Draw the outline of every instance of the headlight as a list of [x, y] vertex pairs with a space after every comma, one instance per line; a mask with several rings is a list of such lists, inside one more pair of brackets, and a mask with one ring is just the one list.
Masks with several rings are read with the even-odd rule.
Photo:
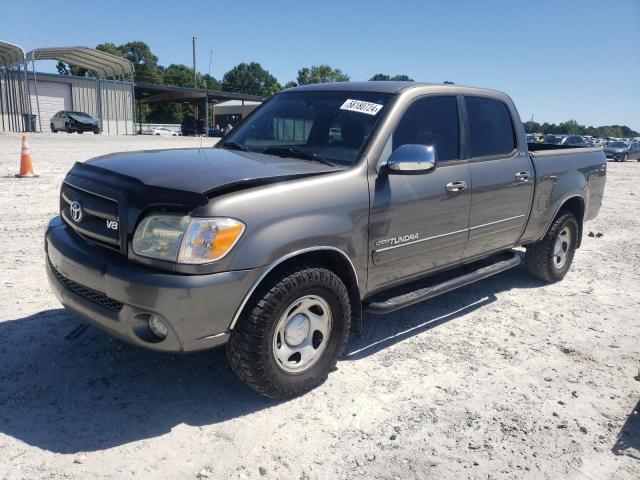
[[134, 233], [133, 244], [133, 249], [135, 253], [142, 256], [181, 263], [196, 264], [213, 262], [221, 259], [233, 248], [246, 228], [241, 221], [229, 218], [199, 218], [167, 214], [153, 214], [144, 218]]

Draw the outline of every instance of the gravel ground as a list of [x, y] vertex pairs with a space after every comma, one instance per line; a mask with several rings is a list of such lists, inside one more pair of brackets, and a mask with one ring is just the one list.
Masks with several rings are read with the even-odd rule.
[[0, 231], [4, 250], [0, 266], [0, 478], [137, 478], [313, 478], [469, 478], [476, 479], [549, 478], [640, 479], [640, 347], [639, 296], [640, 240], [640, 163], [610, 164], [604, 205], [598, 218], [586, 226], [584, 241], [565, 280], [549, 287], [532, 280], [521, 267], [386, 317], [366, 317], [364, 335], [351, 341], [342, 361], [323, 386], [297, 399], [281, 402], [264, 399], [248, 390], [227, 369], [223, 350], [186, 355], [159, 354], [131, 347], [92, 327], [73, 339], [69, 334], [82, 322], [61, 308], [48, 288], [44, 272], [43, 235], [48, 219], [57, 213], [59, 183], [73, 162], [115, 151], [199, 146], [199, 138], [117, 137], [86, 135], [33, 135], [30, 140], [38, 179], [13, 179], [19, 164], [20, 136], [0, 134]]

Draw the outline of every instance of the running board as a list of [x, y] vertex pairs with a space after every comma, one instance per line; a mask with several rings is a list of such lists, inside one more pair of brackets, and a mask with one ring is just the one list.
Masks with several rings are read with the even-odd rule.
[[[365, 306], [365, 312], [375, 314], [386, 314], [435, 297], [453, 290], [492, 276], [517, 266], [521, 263], [521, 256], [516, 252], [509, 251], [506, 260], [504, 254], [500, 255], [500, 259], [491, 264], [482, 266], [473, 271], [458, 276], [434, 285], [429, 286], [395, 296], [392, 296], [381, 301], [375, 301]], [[374, 298], [379, 297], [377, 294]]]

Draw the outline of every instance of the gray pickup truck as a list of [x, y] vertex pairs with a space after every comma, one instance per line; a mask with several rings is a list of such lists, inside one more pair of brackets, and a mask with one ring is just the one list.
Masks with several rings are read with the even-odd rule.
[[[584, 222], [595, 217], [601, 205], [607, 165], [602, 150], [538, 144], [529, 147], [516, 108], [508, 95], [490, 90], [447, 85], [393, 82], [354, 82], [304, 86], [287, 90], [269, 99], [213, 148], [154, 151], [114, 154], [75, 164], [61, 184], [60, 215], [52, 220], [46, 233], [47, 276], [59, 302], [88, 321], [130, 343], [159, 351], [197, 351], [226, 344], [231, 369], [252, 388], [270, 397], [288, 397], [308, 390], [323, 382], [334, 367], [351, 332], [361, 333], [363, 312], [385, 313], [414, 304], [519, 265], [522, 257], [530, 274], [546, 282], [563, 279], [581, 242]], [[526, 247], [523, 256], [513, 247]]]

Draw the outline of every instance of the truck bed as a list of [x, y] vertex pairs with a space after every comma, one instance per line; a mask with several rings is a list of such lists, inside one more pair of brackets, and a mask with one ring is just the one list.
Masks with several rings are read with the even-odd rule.
[[535, 185], [530, 218], [524, 233], [519, 243], [523, 245], [537, 241], [542, 237], [561, 205], [574, 196], [581, 204], [584, 220], [586, 221], [596, 216], [601, 205], [606, 175], [606, 158], [601, 148], [593, 147], [577, 147], [548, 144], [530, 144], [528, 146], [535, 173]]

